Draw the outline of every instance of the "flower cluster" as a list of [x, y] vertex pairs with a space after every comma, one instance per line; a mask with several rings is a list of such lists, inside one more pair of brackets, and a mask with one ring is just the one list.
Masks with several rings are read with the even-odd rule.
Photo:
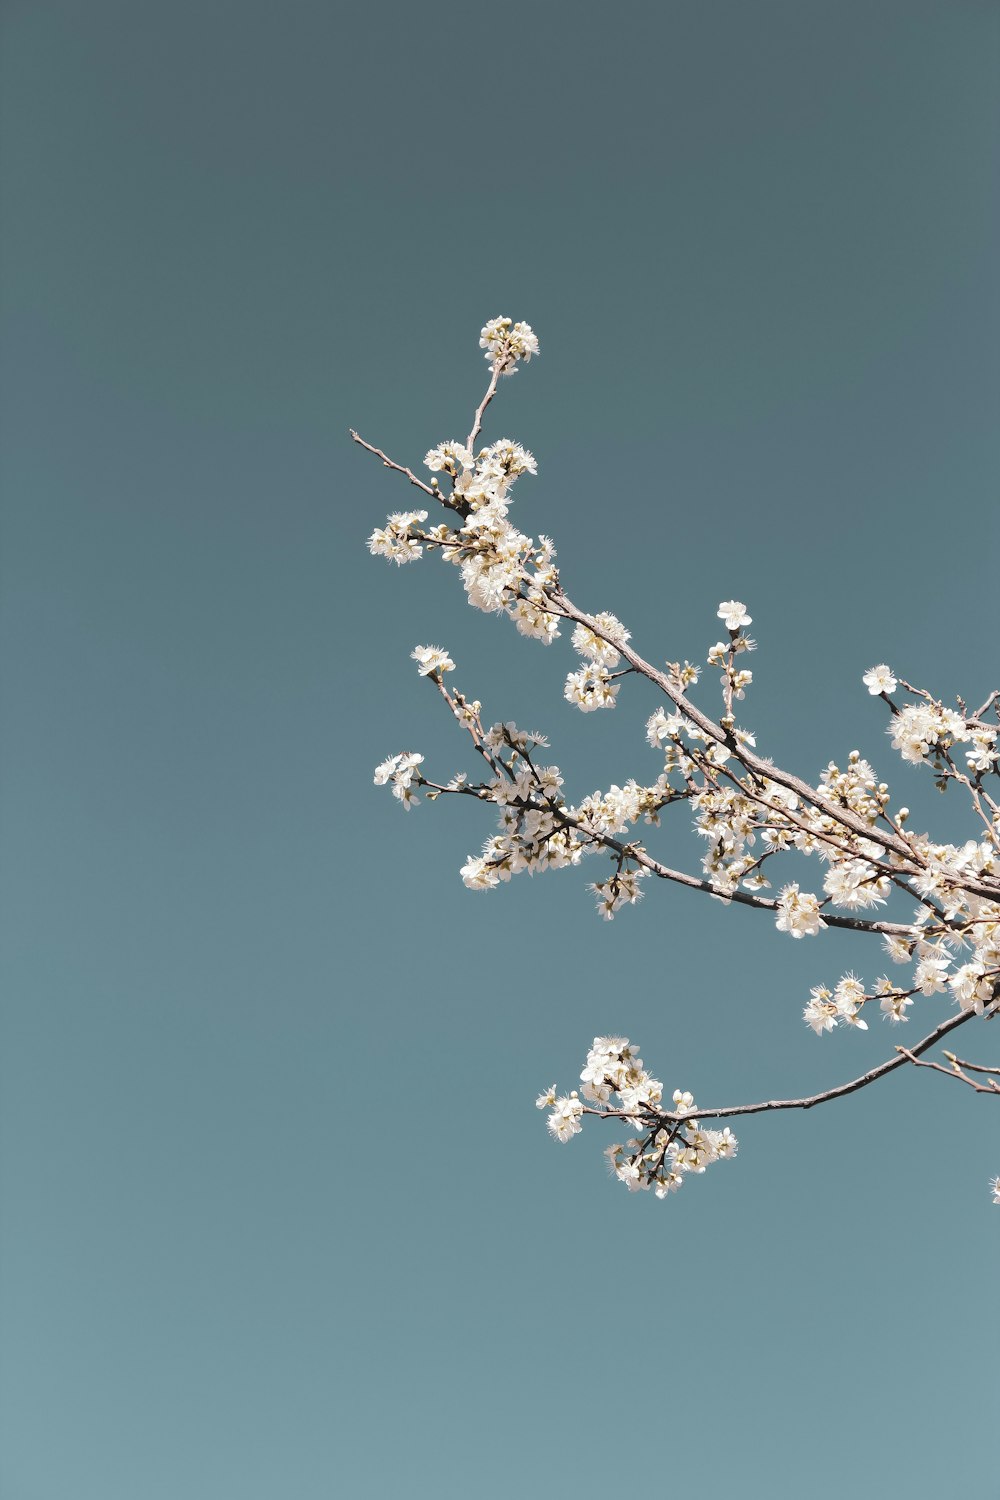
[[977, 771], [990, 771], [997, 765], [998, 753], [995, 748], [998, 730], [990, 726], [969, 725], [963, 715], [932, 700], [904, 706], [895, 716], [886, 731], [892, 736], [892, 747], [898, 750], [904, 760], [917, 765], [933, 754], [946, 754], [954, 743], [969, 743], [974, 747], [966, 756], [967, 763]]
[[818, 899], [815, 895], [800, 892], [798, 884], [790, 883], [782, 889], [779, 899], [776, 926], [779, 931], [787, 932], [794, 938], [800, 938], [807, 935], [816, 935], [825, 924], [820, 917]]
[[[508, 613], [521, 633], [547, 644], [559, 634], [559, 610], [553, 607], [552, 593], [558, 582], [553, 542], [542, 535], [536, 543], [508, 520], [513, 484], [522, 474], [536, 475], [538, 466], [531, 452], [507, 437], [474, 452], [470, 444], [448, 439], [427, 451], [424, 462], [434, 476], [429, 487], [409, 476], [461, 520], [461, 525], [424, 528], [426, 510], [390, 515], [385, 526], [373, 532], [368, 543], [371, 552], [399, 563], [416, 560], [427, 546], [459, 568], [470, 605], [483, 611]], [[501, 325], [508, 327], [504, 358], [529, 358], [538, 345], [527, 324], [511, 325], [508, 318], [486, 326], [493, 349]], [[449, 488], [443, 488], [437, 475], [446, 476]]]
[[632, 1191], [653, 1189], [659, 1199], [682, 1187], [686, 1174], [702, 1174], [713, 1162], [734, 1157], [739, 1143], [728, 1127], [721, 1130], [703, 1128], [696, 1116], [693, 1096], [687, 1091], [674, 1090], [672, 1111], [662, 1110], [663, 1085], [646, 1071], [636, 1048], [623, 1037], [596, 1037], [581, 1074], [585, 1104], [575, 1090], [567, 1096], [558, 1096], [554, 1085], [537, 1097], [536, 1107], [550, 1110], [548, 1129], [562, 1143], [581, 1130], [583, 1114], [622, 1119], [640, 1133], [634, 1139], [607, 1146], [605, 1153], [611, 1172]]
[[720, 722], [725, 729], [734, 732], [733, 702], [745, 700], [747, 689], [753, 681], [753, 672], [746, 668], [737, 668], [736, 663], [737, 656], [756, 649], [756, 641], [742, 633], [741, 627], [752, 622], [742, 601], [729, 600], [720, 603], [717, 613], [729, 628], [729, 640], [716, 642], [708, 651], [708, 665], [721, 668], [724, 717]]
[[852, 1025], [867, 1031], [867, 1022], [862, 1019], [859, 1013], [860, 1008], [867, 998], [864, 986], [852, 973], [842, 977], [833, 992], [821, 985], [812, 988], [809, 1002], [804, 1011], [804, 1019], [818, 1035], [831, 1030], [838, 1024]]
[[426, 521], [428, 512], [422, 510], [389, 514], [385, 527], [375, 529], [368, 541], [369, 549], [373, 555], [383, 556], [399, 565], [418, 559], [422, 554], [420, 523]]
[[422, 784], [423, 779], [417, 769], [424, 759], [423, 755], [407, 752], [390, 756], [376, 768], [373, 779], [375, 785], [393, 784], [393, 794], [407, 810], [420, 800], [416, 793], [416, 787]]
[[469, 602], [476, 608], [489, 612], [509, 608], [526, 578], [526, 566], [533, 554], [533, 542], [506, 519], [512, 498], [511, 487], [521, 472], [535, 473], [534, 467], [510, 471], [494, 460], [490, 449], [485, 449], [475, 458], [467, 454], [468, 463], [455, 478], [448, 501], [465, 519], [460, 530], [441, 529], [438, 534], [443, 557], [460, 568]]
[[613, 919], [614, 915], [623, 905], [636, 903], [643, 895], [639, 882], [648, 873], [641, 869], [622, 869], [617, 871], [606, 881], [592, 883], [590, 887], [597, 897], [597, 908], [600, 915], [607, 920]]
[[522, 871], [533, 873], [577, 864], [585, 851], [585, 841], [573, 827], [572, 814], [561, 795], [562, 776], [557, 765], [537, 766], [532, 759], [533, 748], [546, 745], [543, 736], [525, 733], [512, 723], [494, 725], [479, 737], [496, 775], [477, 789], [478, 795], [498, 807], [499, 832], [485, 843], [480, 856], [470, 856], [460, 873], [467, 888], [486, 891]]
[[586, 660], [614, 670], [619, 664], [621, 648], [630, 640], [630, 633], [612, 613], [604, 612], [594, 617], [595, 630], [582, 623], [578, 624], [572, 633], [572, 646]]
[[597, 664], [588, 664], [582, 668], [567, 675], [563, 696], [570, 702], [576, 704], [584, 713], [603, 708], [614, 708], [620, 684], [613, 682], [607, 668]]
[[519, 359], [528, 364], [532, 356], [539, 353], [538, 339], [529, 324], [522, 322], [513, 323], [509, 317], [498, 317], [487, 322], [481, 331], [480, 346], [495, 373], [506, 375], [514, 373]]
[[432, 646], [417, 646], [410, 655], [417, 662], [419, 675], [424, 676], [436, 676], [446, 671], [454, 671], [455, 663], [443, 649]]
[[603, 613], [595, 617], [593, 628], [581, 622], [575, 628], [572, 638], [572, 645], [584, 659], [584, 665], [578, 670], [568, 672], [564, 689], [564, 697], [585, 712], [614, 707], [620, 684], [611, 677], [620, 660], [620, 650], [630, 638], [630, 633], [613, 614]]

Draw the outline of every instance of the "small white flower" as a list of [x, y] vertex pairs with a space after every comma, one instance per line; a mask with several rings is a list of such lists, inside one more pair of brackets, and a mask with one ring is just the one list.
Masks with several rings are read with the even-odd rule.
[[424, 458], [425, 465], [433, 472], [445, 471], [454, 476], [459, 470], [471, 468], [474, 461], [472, 453], [462, 444], [452, 440], [441, 444], [429, 451]]
[[435, 646], [417, 646], [411, 653], [411, 657], [417, 662], [419, 675], [424, 676], [438, 675], [443, 672], [454, 670], [455, 664], [444, 650]]
[[912, 944], [901, 937], [893, 935], [886, 935], [883, 939], [883, 946], [893, 962], [898, 964], [907, 963], [911, 960], [913, 948]]
[[895, 691], [897, 686], [897, 680], [888, 666], [883, 663], [870, 669], [864, 675], [862, 680], [871, 695], [878, 695], [891, 693]]
[[375, 785], [385, 785], [393, 774], [402, 758], [400, 754], [388, 758], [376, 767], [373, 779]]
[[619, 1180], [625, 1183], [629, 1191], [635, 1191], [641, 1188], [643, 1184], [639, 1163], [626, 1158], [619, 1163], [615, 1170], [615, 1174]]
[[867, 1030], [867, 1024], [858, 1013], [866, 998], [864, 987], [854, 974], [847, 974], [839, 981], [834, 992], [834, 1000], [838, 1020], [862, 1030]]
[[496, 886], [499, 882], [499, 876], [484, 857], [470, 856], [460, 872], [462, 880], [469, 889], [476, 890], [487, 890]]
[[880, 1002], [880, 1007], [885, 1018], [895, 1024], [908, 1021], [905, 1011], [912, 1003], [912, 997], [906, 995], [902, 992], [894, 990], [884, 995]]
[[745, 604], [737, 600], [727, 600], [720, 603], [717, 613], [718, 618], [722, 619], [728, 630], [735, 631], [752, 623], [752, 618], [747, 614]]

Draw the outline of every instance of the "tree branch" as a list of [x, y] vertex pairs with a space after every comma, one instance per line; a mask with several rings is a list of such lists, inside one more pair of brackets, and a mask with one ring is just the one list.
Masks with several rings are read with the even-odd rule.
[[[579, 609], [559, 586], [556, 597], [564, 617], [583, 625], [615, 648], [636, 671], [658, 687], [671, 702], [705, 734], [715, 742], [726, 746], [748, 770], [793, 792], [805, 802], [862, 838], [892, 849], [909, 863], [915, 862], [914, 850], [905, 840], [893, 833], [873, 830], [861, 817], [842, 805], [831, 801], [803, 780], [757, 756], [745, 745], [736, 745], [723, 729], [687, 698], [668, 676], [641, 657], [629, 644], [614, 640], [603, 631], [596, 620]], [[962, 888], [994, 900], [1000, 895], [1000, 885], [963, 877]]]
[[367, 451], [378, 457], [385, 467], [403, 474], [408, 478], [411, 483], [420, 489], [431, 498], [444, 504], [448, 503], [447, 498], [441, 493], [439, 489], [423, 481], [408, 468], [393, 461], [381, 450], [366, 441], [353, 429], [349, 429], [351, 439]]
[[[896, 1055], [857, 1078], [829, 1090], [802, 1098], [764, 1101], [760, 1103], [705, 1109], [698, 1107], [685, 1113], [642, 1111], [661, 1128], [690, 1120], [725, 1119], [754, 1114], [793, 1109], [807, 1110], [821, 1104], [852, 1094], [915, 1060], [944, 1037], [971, 1019], [977, 1013], [964, 1010], [943, 1022], [911, 1049], [897, 1048]], [[635, 1118], [637, 1111], [585, 1109], [584, 1113], [619, 1119]]]

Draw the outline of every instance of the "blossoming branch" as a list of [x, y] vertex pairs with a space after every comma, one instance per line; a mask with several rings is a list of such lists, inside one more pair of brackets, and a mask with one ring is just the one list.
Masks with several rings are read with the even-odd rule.
[[[447, 517], [431, 525], [427, 507], [393, 513], [369, 538], [369, 551], [401, 565], [434, 551], [458, 569], [471, 606], [509, 617], [520, 633], [550, 646], [566, 627], [579, 662], [567, 673], [563, 696], [585, 713], [614, 708], [625, 677], [642, 678], [655, 695], [645, 738], [659, 761], [643, 784], [633, 779], [571, 802], [559, 766], [541, 762], [548, 740], [511, 722], [483, 723], [481, 704], [445, 684], [456, 663], [440, 646], [416, 646], [417, 671], [432, 683], [479, 755], [479, 780], [462, 772], [445, 781], [429, 779], [417, 752], [394, 753], [374, 773], [405, 809], [447, 795], [473, 798], [492, 807], [497, 828], [460, 869], [466, 887], [483, 893], [518, 875], [575, 866], [593, 855], [606, 859], [605, 873], [589, 885], [606, 920], [639, 901], [650, 877], [770, 913], [778, 930], [797, 940], [837, 927], [877, 935], [891, 964], [907, 970], [906, 977], [865, 980], [849, 972], [812, 988], [802, 1016], [818, 1037], [839, 1028], [865, 1030], [871, 1007], [894, 1025], [907, 1022], [918, 999], [945, 993], [957, 1009], [911, 1048], [898, 1046], [886, 1062], [846, 1084], [811, 1097], [696, 1111], [690, 1093], [677, 1089], [665, 1108], [662, 1089], [626, 1038], [596, 1037], [581, 1075], [582, 1095], [549, 1089], [537, 1099], [557, 1140], [568, 1141], [588, 1114], [625, 1121], [634, 1135], [606, 1150], [611, 1170], [631, 1189], [653, 1189], [661, 1198], [737, 1149], [736, 1136], [701, 1122], [786, 1108], [805, 1109], [858, 1090], [906, 1064], [932, 1068], [982, 1093], [1000, 1093], [1000, 1070], [961, 1061], [946, 1051], [947, 1064], [923, 1061], [923, 1054], [968, 1020], [995, 1014], [1000, 1003], [1000, 707], [1000, 691], [993, 691], [976, 710], [946, 706], [881, 663], [864, 672], [862, 685], [888, 708], [891, 745], [908, 763], [930, 768], [941, 791], [960, 786], [975, 812], [980, 836], [956, 845], [915, 830], [869, 762], [854, 750], [843, 766], [829, 761], [812, 785], [758, 754], [755, 734], [736, 722], [735, 709], [752, 685], [750, 615], [742, 600], [725, 599], [716, 608], [722, 637], [707, 649], [706, 664], [718, 676], [722, 711], [717, 718], [693, 699], [703, 668], [686, 660], [657, 667], [637, 653], [626, 625], [609, 610], [586, 614], [565, 592], [551, 538], [526, 535], [510, 521], [514, 484], [538, 469], [532, 453], [507, 437], [476, 448], [486, 412], [501, 383], [540, 352], [529, 324], [496, 317], [480, 331], [491, 378], [465, 441], [446, 439], [426, 452], [427, 481], [352, 432], [353, 440], [405, 478]], [[684, 803], [706, 848], [699, 873], [671, 868], [650, 852], [638, 825], [657, 828], [668, 807]], [[817, 875], [774, 883], [771, 878], [792, 854], [815, 860]], [[893, 895], [917, 900], [908, 922], [880, 914]], [[1000, 1204], [1000, 1178], [989, 1185]]]

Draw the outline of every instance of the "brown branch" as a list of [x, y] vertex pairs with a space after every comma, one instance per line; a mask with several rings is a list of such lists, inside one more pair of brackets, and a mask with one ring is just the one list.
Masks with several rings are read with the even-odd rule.
[[[583, 625], [615, 647], [629, 663], [631, 669], [654, 684], [710, 739], [726, 746], [749, 772], [792, 790], [802, 800], [859, 837], [889, 847], [911, 864], [919, 858], [908, 839], [894, 832], [887, 837], [839, 803], [833, 802], [800, 778], [753, 754], [749, 749], [695, 706], [672, 680], [638, 655], [628, 644], [608, 637], [594, 618], [579, 610], [558, 584], [549, 593], [550, 612]], [[774, 911], [778, 903], [743, 892], [721, 893], [711, 883], [668, 868], [638, 849], [633, 853], [629, 845], [629, 856], [658, 876], [713, 895], [717, 898]], [[351, 428], [351, 439], [380, 459], [385, 467], [402, 473], [424, 493], [453, 509], [459, 508], [437, 489], [420, 480], [410, 469], [395, 462]], [[831, 913], [822, 918], [827, 926], [912, 937], [912, 927], [903, 924], [864, 920]], [[480, 428], [483, 414], [496, 391], [499, 373], [495, 368], [489, 386], [477, 412], [467, 446], [471, 447]], [[963, 879], [960, 888], [996, 900], [1000, 884]], [[621, 853], [627, 847], [603, 836], [593, 835], [600, 843]], [[731, 772], [727, 773], [737, 786], [741, 785]], [[806, 829], [822, 840], [825, 836]], [[904, 682], [909, 692], [918, 693]]]
[[381, 450], [362, 439], [355, 430], [349, 429], [351, 438], [364, 449], [378, 457], [386, 468], [405, 474], [409, 481], [433, 499], [448, 504], [447, 498], [437, 488], [428, 484], [415, 475], [410, 469], [393, 461]]
[[952, 1053], [945, 1049], [944, 1055], [955, 1065], [967, 1070], [1000, 1076], [1000, 1068], [990, 1067], [975, 1064], [958, 1058]]
[[[830, 800], [799, 777], [784, 771], [755, 754], [736, 740], [692, 703], [667, 675], [642, 658], [630, 645], [610, 638], [593, 618], [575, 606], [559, 586], [557, 595], [558, 603], [565, 617], [585, 626], [601, 639], [614, 646], [636, 671], [658, 687], [671, 702], [709, 738], [723, 745], [750, 771], [792, 791], [805, 802], [859, 836], [892, 849], [910, 863], [914, 861], [914, 851], [902, 837], [873, 830], [863, 819], [843, 806]], [[962, 878], [961, 888], [994, 900], [1000, 895], [1000, 883]]]
[[[658, 877], [710, 895], [727, 903], [731, 901], [773, 913], [779, 908], [775, 900], [737, 890], [729, 893], [719, 890], [709, 881], [665, 865], [648, 854], [641, 845], [623, 842], [609, 835], [594, 830], [581, 820], [571, 817], [565, 808], [547, 801], [546, 808], [561, 824], [585, 835], [597, 846], [608, 850], [639, 865]], [[904, 937], [912, 940], [916, 935], [913, 925], [829, 913], [822, 918], [826, 925], [848, 930]], [[432, 674], [430, 679], [438, 689], [453, 715], [468, 732], [478, 753], [484, 757], [496, 774], [500, 774], [493, 759], [485, 749], [473, 723], [461, 713], [439, 674]]]
[[[691, 1120], [720, 1119], [782, 1110], [805, 1109], [854, 1093], [919, 1057], [945, 1036], [971, 1019], [977, 1013], [964, 1010], [943, 1022], [911, 1049], [897, 1049], [895, 1056], [855, 1079], [829, 1090], [805, 1098], [766, 1101], [755, 1104], [706, 1109], [697, 1107], [683, 1114], [646, 1112], [656, 1119], [659, 1128]], [[636, 1118], [636, 1111], [590, 1109], [583, 1112], [618, 1119]]]
[[[916, 1055], [904, 1047], [898, 1046], [896, 1050], [915, 1066], [931, 1069], [971, 1087], [975, 1092], [1000, 1094], [1000, 1086], [991, 1077], [987, 1083], [981, 1083], [967, 1076], [953, 1054], [946, 1052], [945, 1056], [953, 1059], [950, 1069], [936, 1062], [921, 1061]], [[985, 1073], [1000, 1073], [997, 1069], [979, 1068], [975, 1070]], [[975, 1065], [965, 1065], [971, 1067]]]
[[[786, 788], [857, 836], [886, 845], [909, 862], [920, 859], [908, 840], [895, 831], [887, 838], [841, 804], [830, 801], [805, 781], [759, 757], [695, 706], [671, 679], [643, 659], [626, 643], [611, 639], [590, 616], [577, 608], [558, 584], [548, 593], [553, 613], [583, 625], [617, 649], [635, 671], [660, 688], [670, 701], [711, 739], [726, 746], [747, 770]], [[775, 904], [737, 891], [727, 897], [713, 888], [710, 883], [672, 871], [647, 857], [639, 861], [657, 875], [740, 903], [774, 909]], [[410, 469], [393, 461], [381, 450], [363, 440], [355, 430], [349, 430], [353, 440], [380, 459], [385, 467], [403, 473], [413, 484], [448, 508], [462, 510], [436, 487], [421, 481]], [[827, 925], [883, 933], [908, 933], [910, 929], [899, 924], [867, 922], [831, 914], [823, 919]], [[500, 371], [495, 367], [487, 390], [477, 411], [467, 445], [470, 449], [480, 429], [484, 412], [496, 391]], [[960, 888], [994, 900], [1000, 893], [1000, 884], [963, 879]], [[901, 678], [904, 689], [932, 701], [929, 692], [913, 688]], [[983, 713], [1000, 694], [999, 689], [979, 712]]]
[[484, 413], [496, 393], [499, 376], [499, 366], [494, 365], [491, 380], [483, 399], [476, 411], [472, 427], [465, 446], [472, 451], [475, 440], [480, 432]]
[[[561, 813], [564, 822], [593, 838], [600, 845], [626, 857], [658, 877], [710, 895], [726, 903], [733, 902], [773, 913], [778, 910], [778, 901], [739, 890], [728, 892], [720, 890], [709, 881], [666, 866], [648, 854], [642, 846], [623, 843], [612, 836], [595, 832], [585, 824]], [[913, 925], [851, 917], [836, 913], [823, 914], [822, 921], [828, 926], [857, 931], [914, 938], [915, 930]]]

